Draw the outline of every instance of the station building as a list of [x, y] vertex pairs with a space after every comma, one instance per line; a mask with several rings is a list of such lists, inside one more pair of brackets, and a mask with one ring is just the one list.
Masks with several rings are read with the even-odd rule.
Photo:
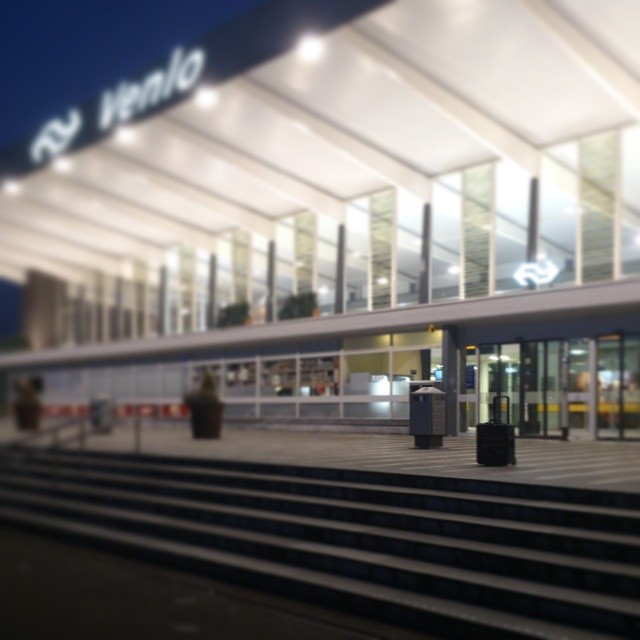
[[497, 395], [510, 397], [510, 418], [520, 437], [557, 438], [568, 428], [569, 438], [640, 438], [640, 50], [637, 41], [640, 5], [630, 0], [419, 0], [324, 2], [272, 0], [199, 43], [175, 45], [158, 64], [114, 83], [92, 102], [52, 116], [32, 137], [2, 154], [0, 275], [22, 287], [22, 327], [31, 349], [0, 356], [7, 397], [14, 377], [41, 376], [48, 415], [79, 414], [97, 394], [115, 398], [122, 416], [183, 418], [182, 396], [206, 366], [214, 370], [229, 421], [317, 428], [407, 430], [410, 380], [437, 379], [447, 394], [447, 433], [454, 436], [489, 418], [490, 401]]

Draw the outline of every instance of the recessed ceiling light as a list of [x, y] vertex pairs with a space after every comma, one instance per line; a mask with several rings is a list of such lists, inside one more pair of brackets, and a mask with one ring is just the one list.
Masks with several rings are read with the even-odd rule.
[[318, 292], [320, 295], [324, 295], [328, 294], [329, 290], [327, 286], [323, 285], [321, 285], [318, 290]]
[[129, 144], [133, 142], [135, 138], [135, 133], [131, 127], [123, 126], [116, 129], [116, 140], [123, 144]]
[[304, 133], [310, 133], [310, 129], [305, 123], [298, 121], [294, 121], [294, 127], [300, 131]]
[[319, 60], [323, 55], [325, 51], [325, 44], [318, 36], [309, 34], [301, 38], [298, 44], [297, 51], [300, 58], [307, 62], [313, 62]]
[[22, 186], [19, 182], [12, 180], [8, 180], [3, 183], [2, 188], [4, 193], [11, 196], [15, 196], [19, 195], [22, 191]]
[[68, 158], [64, 157], [60, 157], [55, 159], [52, 166], [55, 171], [59, 173], [69, 173], [73, 168], [73, 162]]
[[395, 71], [391, 69], [385, 67], [384, 71], [385, 75], [390, 79], [395, 81], [399, 81], [401, 79], [400, 78], [399, 74]]
[[389, 279], [385, 277], [381, 277], [377, 278], [377, 284], [381, 285], [385, 285], [389, 284]]
[[216, 106], [219, 100], [219, 94], [212, 87], [200, 87], [195, 93], [194, 97], [195, 103], [200, 109], [210, 109]]
[[448, 267], [448, 273], [452, 275], [456, 275], [460, 273], [460, 267], [455, 265]]

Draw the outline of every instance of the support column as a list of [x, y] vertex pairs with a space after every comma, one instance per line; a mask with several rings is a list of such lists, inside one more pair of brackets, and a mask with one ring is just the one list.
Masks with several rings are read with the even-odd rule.
[[123, 306], [124, 292], [124, 282], [122, 276], [117, 276], [115, 286], [116, 286], [115, 297], [115, 319], [114, 317], [115, 327], [114, 336], [116, 340], [122, 340], [124, 337], [124, 310]]
[[537, 262], [538, 250], [539, 224], [539, 200], [538, 195], [539, 185], [539, 181], [537, 177], [532, 177], [530, 181], [528, 219], [526, 258], [526, 262]]
[[270, 240], [268, 246], [267, 282], [266, 311], [266, 323], [274, 322], [276, 317], [276, 248], [275, 241]]
[[336, 264], [336, 279], [335, 298], [334, 313], [337, 315], [346, 313], [345, 297], [346, 293], [346, 228], [344, 223], [338, 225], [337, 249]]
[[209, 260], [209, 278], [208, 289], [209, 291], [207, 313], [207, 329], [212, 329], [216, 327], [217, 317], [217, 257], [215, 254], [211, 254]]
[[431, 204], [426, 202], [423, 207], [423, 223], [422, 234], [421, 257], [419, 279], [418, 304], [428, 304], [430, 301], [430, 291], [431, 259], [430, 251], [431, 247], [431, 229], [432, 225]]
[[[536, 263], [538, 259], [539, 229], [539, 200], [538, 196], [539, 182], [537, 177], [532, 177], [530, 181], [528, 219], [526, 257], [526, 262], [531, 263]], [[536, 284], [529, 279], [526, 287], [531, 290], [536, 289]]]
[[158, 333], [160, 336], [167, 335], [168, 331], [167, 313], [168, 293], [168, 273], [166, 265], [160, 268], [159, 288], [158, 297]]
[[598, 389], [598, 342], [597, 338], [589, 338], [589, 361], [588, 408], [588, 418], [587, 429], [588, 439], [597, 440], [598, 412], [598, 402], [599, 398]]
[[457, 327], [453, 325], [446, 325], [442, 327], [442, 353], [443, 375], [443, 390], [446, 394], [446, 436], [457, 436], [459, 433], [458, 422], [458, 397], [460, 370], [460, 362], [461, 356], [459, 352], [458, 343]]
[[75, 301], [74, 309], [75, 319], [74, 323], [75, 335], [74, 334], [75, 343], [79, 345], [84, 344], [87, 340], [85, 325], [86, 290], [84, 286], [80, 286], [79, 289], [77, 298]]

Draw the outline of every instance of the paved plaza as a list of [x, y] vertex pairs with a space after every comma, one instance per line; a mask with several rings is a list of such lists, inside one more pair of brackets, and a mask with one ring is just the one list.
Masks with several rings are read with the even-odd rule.
[[[419, 450], [414, 447], [412, 436], [402, 434], [342, 433], [328, 430], [301, 431], [225, 426], [221, 440], [193, 440], [188, 424], [184, 422], [171, 424], [148, 424], [141, 427], [141, 452], [186, 457], [303, 465], [317, 467], [341, 468], [421, 475], [445, 476], [631, 492], [640, 492], [640, 441], [584, 441], [532, 440], [520, 439], [516, 441], [517, 466], [483, 467], [475, 463], [475, 435], [471, 433], [456, 437], [445, 438], [444, 447], [436, 450]], [[86, 441], [86, 449], [96, 451], [134, 452], [136, 432], [131, 424], [117, 425], [111, 434], [92, 434]], [[0, 444], [23, 437], [8, 419], [0, 422]], [[41, 438], [36, 441], [39, 446], [50, 446], [51, 438]], [[68, 436], [77, 431], [74, 427], [69, 429]], [[68, 446], [76, 448], [80, 445], [76, 442]]]

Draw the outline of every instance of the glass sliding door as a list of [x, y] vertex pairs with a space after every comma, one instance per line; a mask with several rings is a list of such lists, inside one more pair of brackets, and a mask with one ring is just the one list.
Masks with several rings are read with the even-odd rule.
[[568, 392], [566, 398], [561, 398], [566, 404], [568, 415], [568, 425], [570, 432], [573, 436], [588, 432], [589, 424], [589, 393], [591, 381], [591, 376], [589, 368], [589, 341], [586, 337], [568, 340], [567, 377], [566, 381]]
[[[588, 412], [588, 379], [581, 374], [588, 374], [588, 348], [580, 344], [574, 345], [572, 386], [567, 386], [573, 394], [563, 394], [563, 380], [568, 380], [570, 368], [568, 359], [569, 343], [562, 340], [553, 340], [491, 345], [481, 345], [478, 350], [478, 373], [477, 380], [480, 423], [493, 418], [492, 401], [499, 394], [502, 398], [499, 418], [512, 424], [517, 428], [520, 437], [561, 437], [561, 427], [569, 423], [580, 429], [586, 427]], [[474, 365], [476, 359], [471, 351], [466, 354], [465, 383], [476, 384]], [[579, 385], [586, 385], [584, 391], [578, 389]]]
[[480, 387], [479, 400], [480, 404], [479, 409], [480, 422], [485, 422], [494, 417], [492, 404], [496, 395], [504, 398], [499, 404], [498, 413], [495, 417], [503, 421], [507, 421], [519, 427], [521, 417], [520, 412], [520, 345], [516, 343], [497, 345], [481, 345], [479, 349], [479, 381]]
[[609, 335], [599, 337], [597, 343], [598, 375], [598, 413], [597, 418], [598, 438], [607, 439], [640, 439], [640, 336]]
[[564, 341], [555, 340], [544, 342], [544, 358], [542, 388], [544, 394], [543, 409], [543, 430], [545, 436], [560, 436], [563, 425], [561, 408], [562, 404], [562, 362], [564, 346]]
[[598, 437], [606, 439], [622, 437], [622, 425], [621, 421], [622, 411], [622, 340], [620, 335], [610, 335], [598, 337], [597, 346], [598, 371], [597, 390], [597, 421]]
[[545, 342], [524, 342], [521, 348], [521, 380], [520, 403], [520, 436], [537, 436], [544, 435], [546, 406], [545, 399], [545, 377], [544, 373], [545, 355]]
[[623, 438], [628, 439], [640, 439], [640, 336], [625, 336], [623, 343], [623, 400]]

